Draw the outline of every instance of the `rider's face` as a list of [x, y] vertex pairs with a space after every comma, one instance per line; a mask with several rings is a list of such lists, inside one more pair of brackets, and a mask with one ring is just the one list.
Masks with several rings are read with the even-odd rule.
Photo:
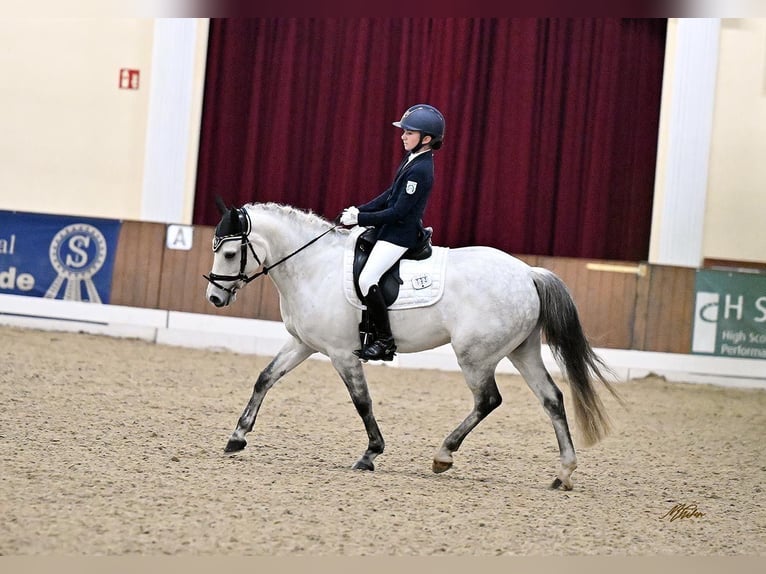
[[[404, 129], [401, 138], [403, 142], [405, 150], [409, 152], [413, 150], [417, 146], [420, 141], [421, 132], [408, 130]], [[431, 136], [425, 136], [422, 143], [426, 144], [431, 141]]]

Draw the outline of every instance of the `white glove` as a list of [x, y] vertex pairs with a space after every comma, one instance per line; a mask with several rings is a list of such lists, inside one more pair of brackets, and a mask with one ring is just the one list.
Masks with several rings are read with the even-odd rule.
[[343, 211], [340, 219], [340, 223], [345, 226], [357, 225], [358, 221], [358, 217], [359, 211], [357, 207], [351, 206]]

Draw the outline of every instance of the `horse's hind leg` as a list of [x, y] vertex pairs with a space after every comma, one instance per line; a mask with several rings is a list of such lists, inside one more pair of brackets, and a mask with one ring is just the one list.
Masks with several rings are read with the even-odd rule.
[[453, 463], [452, 453], [458, 450], [466, 436], [491, 412], [501, 404], [502, 400], [494, 376], [496, 363], [491, 366], [475, 366], [466, 364], [458, 358], [467, 383], [474, 396], [474, 407], [472, 411], [456, 429], [447, 436], [434, 457], [432, 469], [436, 473], [441, 473], [451, 468]]
[[245, 435], [252, 430], [258, 411], [267, 392], [278, 380], [313, 354], [314, 350], [308, 347], [298, 340], [293, 338], [288, 341], [280, 350], [271, 362], [260, 374], [256, 382], [250, 399], [238, 421], [237, 427], [231, 436], [225, 448], [225, 453], [232, 453], [244, 449], [246, 445]]
[[540, 333], [538, 329], [526, 341], [511, 353], [508, 357], [521, 374], [534, 394], [540, 402], [552, 421], [560, 451], [560, 465], [557, 477], [551, 484], [551, 488], [556, 489], [560, 487], [565, 490], [571, 490], [572, 486], [571, 475], [577, 466], [576, 456], [565, 412], [563, 395], [552, 379], [543, 363], [540, 350]]

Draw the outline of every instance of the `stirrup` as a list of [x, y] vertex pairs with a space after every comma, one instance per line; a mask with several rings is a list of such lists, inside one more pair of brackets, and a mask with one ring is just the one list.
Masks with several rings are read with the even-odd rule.
[[373, 360], [392, 361], [395, 355], [396, 347], [392, 338], [390, 340], [390, 344], [388, 344], [381, 339], [375, 341], [367, 347], [352, 352], [363, 361]]

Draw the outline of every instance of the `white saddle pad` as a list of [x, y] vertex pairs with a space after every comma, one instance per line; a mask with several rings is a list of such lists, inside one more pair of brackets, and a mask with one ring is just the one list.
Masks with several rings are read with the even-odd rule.
[[[428, 259], [419, 261], [407, 260], [401, 260], [399, 269], [402, 282], [397, 299], [389, 308], [394, 309], [406, 309], [429, 306], [439, 301], [443, 295], [446, 272], [447, 256], [449, 248], [436, 246], [432, 246], [432, 254]], [[366, 308], [356, 294], [353, 281], [353, 272], [354, 250], [358, 238], [367, 228], [359, 226], [352, 230], [347, 240], [344, 253], [344, 293], [350, 304], [360, 309]]]

